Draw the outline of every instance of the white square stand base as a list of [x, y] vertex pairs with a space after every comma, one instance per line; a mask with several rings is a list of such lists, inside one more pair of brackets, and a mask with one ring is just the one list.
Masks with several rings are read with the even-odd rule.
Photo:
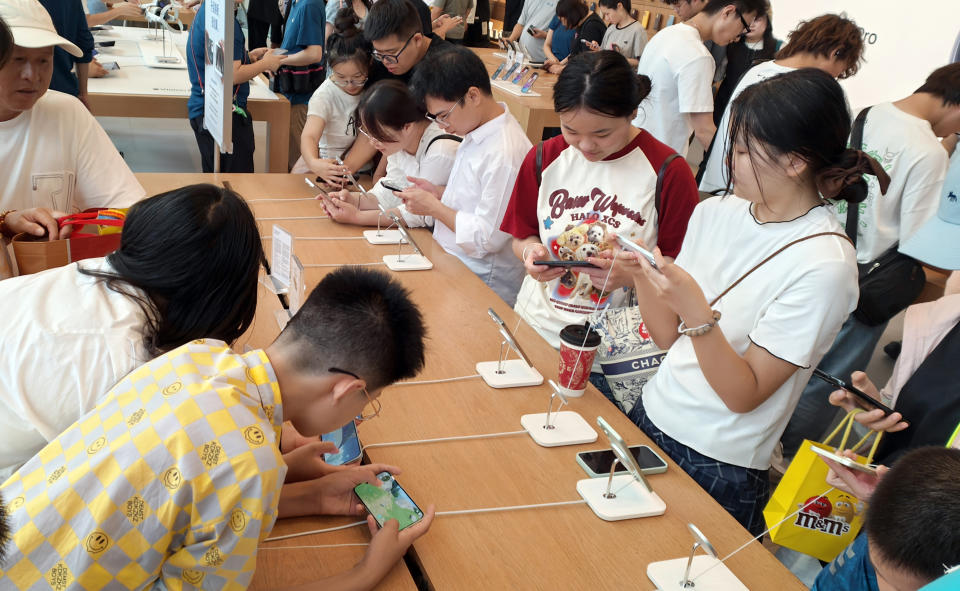
[[261, 277], [260, 282], [263, 285], [272, 293], [278, 295], [284, 295], [288, 293], [288, 288], [271, 275], [264, 276], [266, 277]]
[[[544, 380], [542, 375], [534, 368], [529, 366], [523, 361], [519, 359], [510, 359], [500, 363], [493, 361], [476, 363], [476, 370], [488, 385], [494, 388], [504, 388], [541, 385]], [[498, 366], [500, 366], [502, 373], [498, 373]]]
[[522, 415], [521, 424], [531, 436], [536, 443], [544, 447], [550, 447], [588, 443], [596, 441], [598, 437], [597, 433], [578, 413], [570, 411], [551, 413], [551, 422], [555, 428], [549, 429], [544, 428], [546, 420], [546, 413]]
[[666, 509], [665, 503], [656, 493], [647, 491], [645, 487], [628, 474], [614, 476], [610, 489], [617, 496], [613, 498], [604, 498], [607, 488], [608, 478], [596, 478], [584, 479], [577, 482], [577, 491], [598, 517], [607, 521], [611, 521], [656, 516], [664, 514]]
[[380, 230], [367, 230], [362, 233], [368, 243], [376, 245], [395, 244], [403, 244], [407, 242], [403, 237], [400, 231], [391, 229], [384, 229]]
[[750, 591], [724, 564], [718, 564], [719, 560], [710, 556], [700, 554], [694, 557], [690, 573], [690, 578], [695, 579], [699, 573], [704, 573], [709, 567], [710, 571], [697, 580], [694, 586], [684, 588], [681, 584], [688, 559], [684, 558], [650, 563], [647, 568], [647, 575], [660, 591]]
[[405, 255], [384, 255], [383, 261], [391, 271], [400, 271], [426, 270], [434, 268], [432, 262], [424, 256], [416, 254], [409, 254]]

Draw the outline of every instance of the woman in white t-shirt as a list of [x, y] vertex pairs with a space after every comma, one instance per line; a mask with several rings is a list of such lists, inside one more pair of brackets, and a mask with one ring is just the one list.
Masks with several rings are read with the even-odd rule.
[[[855, 252], [825, 199], [842, 199], [856, 204], [867, 196], [863, 174], [878, 174], [882, 183], [889, 180], [878, 163], [861, 151], [846, 149], [851, 124], [841, 87], [831, 76], [817, 69], [803, 69], [770, 78], [747, 89], [733, 102], [731, 130], [733, 148], [730, 167], [736, 195], [705, 200], [693, 212], [680, 253], [672, 263], [656, 251], [657, 270], [641, 257], [637, 265], [627, 263], [634, 255], [620, 255], [634, 272], [640, 310], [654, 342], [669, 351], [655, 376], [646, 386], [630, 417], [670, 456], [747, 529], [756, 535], [763, 531], [762, 509], [769, 495], [768, 471], [771, 454], [810, 375], [856, 304], [858, 293]], [[773, 254], [754, 274], [749, 271]]]
[[99, 402], [99, 398], [131, 370], [158, 355], [197, 338], [208, 337], [233, 342], [251, 325], [256, 309], [258, 272], [264, 257], [256, 221], [247, 204], [233, 192], [213, 185], [193, 185], [145, 199], [131, 208], [125, 222], [119, 249], [104, 259], [87, 260], [35, 274], [0, 281], [0, 299], [5, 313], [0, 341], [0, 482]]
[[410, 214], [391, 188], [403, 189], [410, 184], [406, 177], [423, 178], [434, 185], [442, 187], [446, 185], [460, 144], [460, 138], [448, 133], [425, 117], [425, 113], [411, 94], [406, 84], [396, 80], [385, 80], [377, 83], [365, 92], [360, 101], [358, 109], [361, 124], [359, 130], [387, 159], [386, 173], [369, 192], [367, 198], [346, 190], [323, 197], [325, 207], [333, 219], [342, 223], [373, 226], [382, 222], [389, 225], [389, 220], [382, 220], [375, 198], [385, 210], [393, 209], [410, 226], [433, 226], [432, 218]]
[[[328, 38], [326, 45], [327, 66], [331, 73], [309, 99], [307, 118], [301, 137], [301, 158], [292, 169], [293, 173], [313, 173], [329, 185], [340, 186], [344, 184], [344, 172], [361, 170], [368, 165], [376, 150], [365, 141], [358, 141], [354, 114], [362, 92], [367, 82], [371, 59], [371, 46], [363, 37], [362, 31], [356, 28], [357, 17], [348, 7], [338, 13], [337, 31]], [[344, 162], [343, 167], [335, 161], [339, 156]]]

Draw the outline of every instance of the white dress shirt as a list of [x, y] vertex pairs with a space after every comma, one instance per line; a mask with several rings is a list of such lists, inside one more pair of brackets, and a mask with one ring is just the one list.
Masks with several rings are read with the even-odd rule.
[[533, 145], [504, 103], [498, 103], [503, 109], [504, 113], [467, 134], [460, 146], [441, 202], [457, 211], [455, 231], [437, 220], [434, 229], [434, 238], [446, 251], [457, 256], [507, 303], [513, 305], [525, 273], [521, 262], [512, 252], [510, 235], [499, 230], [521, 163]]

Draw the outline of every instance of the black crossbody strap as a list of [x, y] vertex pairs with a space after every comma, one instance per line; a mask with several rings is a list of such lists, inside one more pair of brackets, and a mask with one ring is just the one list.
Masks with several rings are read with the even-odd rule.
[[[871, 107], [867, 107], [860, 111], [853, 124], [851, 132], [850, 145], [853, 149], [863, 150], [863, 133], [866, 119]], [[857, 230], [859, 219], [859, 204], [853, 203], [848, 203], [845, 227], [845, 232], [852, 242], [855, 248], [857, 241]]]
[[455, 141], [459, 143], [462, 142], [463, 138], [459, 136], [451, 134], [441, 134], [431, 139], [423, 153], [426, 154], [434, 143], [439, 140], [451, 140]]

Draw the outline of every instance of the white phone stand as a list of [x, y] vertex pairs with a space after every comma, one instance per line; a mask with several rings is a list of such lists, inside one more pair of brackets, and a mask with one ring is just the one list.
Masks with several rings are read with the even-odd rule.
[[[543, 377], [531, 364], [512, 334], [497, 314], [490, 308], [487, 312], [497, 325], [503, 339], [500, 344], [498, 361], [482, 362], [476, 363], [476, 370], [488, 385], [494, 388], [507, 388], [540, 385], [543, 381]], [[507, 360], [506, 358], [512, 348], [520, 359]]]
[[665, 502], [654, 492], [649, 491], [630, 474], [612, 475], [618, 461], [615, 461], [611, 471], [611, 478], [605, 480], [601, 478], [590, 478], [577, 481], [577, 491], [598, 517], [607, 521], [613, 521], [662, 515], [666, 509]]
[[[651, 563], [647, 566], [647, 575], [660, 591], [750, 591], [718, 558], [714, 548], [698, 528], [692, 524], [687, 524], [696, 539], [689, 557]], [[697, 548], [701, 548], [708, 554], [704, 555], [696, 555]]]
[[[404, 242], [399, 243], [398, 250], [396, 255], [384, 255], [383, 261], [391, 271], [401, 271], [426, 270], [433, 268], [432, 262], [424, 256], [416, 243], [397, 217], [392, 214], [387, 214], [397, 227], [397, 231], [402, 235]], [[403, 243], [409, 244], [415, 252], [406, 254], [403, 253]]]
[[[538, 444], [544, 447], [551, 447], [589, 443], [596, 441], [598, 437], [597, 433], [577, 412], [559, 410], [567, 404], [566, 397], [562, 394], [556, 383], [550, 379], [549, 383], [553, 389], [549, 402], [548, 411], [544, 413], [522, 415], [521, 424], [534, 440]], [[553, 400], [558, 397], [562, 400], [556, 412], [552, 412]]]
[[542, 375], [534, 368], [528, 365], [521, 359], [504, 360], [502, 356], [499, 361], [480, 362], [476, 364], [476, 370], [487, 384], [494, 388], [505, 388], [531, 386], [542, 384], [544, 379]]
[[396, 221], [391, 220], [391, 224], [383, 229], [381, 226], [381, 220], [387, 213], [377, 199], [377, 205], [380, 210], [378, 217], [377, 230], [367, 230], [362, 233], [368, 243], [376, 245], [397, 244], [407, 243], [402, 232], [397, 229], [392, 229], [397, 225]]

